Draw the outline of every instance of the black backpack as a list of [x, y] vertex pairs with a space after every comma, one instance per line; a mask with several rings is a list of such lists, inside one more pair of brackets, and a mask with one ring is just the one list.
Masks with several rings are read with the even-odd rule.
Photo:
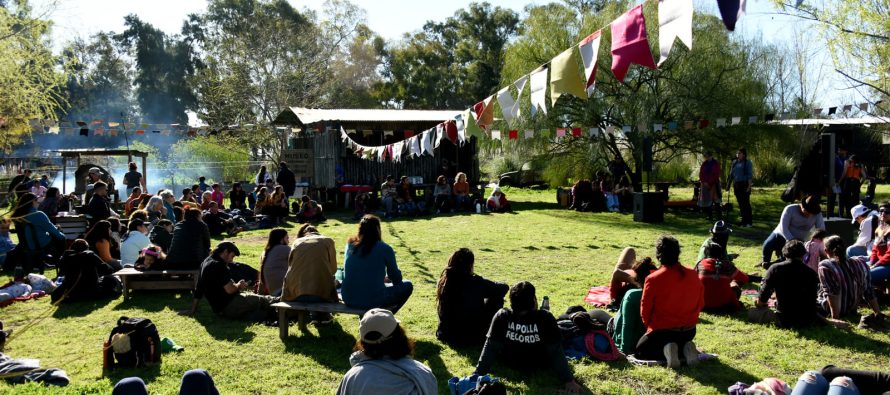
[[123, 367], [127, 368], [140, 367], [161, 363], [161, 345], [158, 330], [151, 320], [144, 318], [136, 318], [120, 317], [116, 327], [112, 330], [104, 349], [103, 359], [107, 368]]

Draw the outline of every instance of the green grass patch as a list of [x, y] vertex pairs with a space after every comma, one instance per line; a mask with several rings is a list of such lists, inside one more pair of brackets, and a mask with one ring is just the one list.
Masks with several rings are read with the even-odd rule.
[[[40, 394], [45, 393], [88, 394], [108, 393], [116, 380], [133, 375], [143, 377], [152, 393], [176, 393], [181, 375], [188, 369], [207, 368], [223, 394], [308, 393], [332, 393], [349, 367], [348, 358], [357, 337], [358, 318], [338, 315], [333, 325], [302, 332], [292, 325], [288, 341], [280, 342], [277, 328], [228, 321], [214, 316], [205, 300], [196, 318], [179, 317], [175, 312], [190, 306], [190, 294], [135, 291], [130, 299], [52, 307], [47, 299], [16, 303], [0, 311], [0, 319], [17, 334], [6, 347], [6, 355], [41, 359], [42, 366], [66, 369], [73, 382], [66, 388], [47, 388], [37, 385], [10, 386], [0, 382], [0, 393]], [[653, 243], [660, 234], [674, 234], [683, 244], [682, 262], [690, 267], [712, 223], [697, 214], [683, 211], [668, 212], [662, 224], [634, 223], [631, 215], [579, 213], [562, 209], [556, 204], [555, 191], [507, 190], [517, 213], [493, 215], [459, 214], [384, 222], [384, 240], [394, 247], [405, 277], [415, 283], [415, 293], [397, 317], [417, 341], [416, 358], [432, 367], [443, 393], [447, 393], [447, 378], [472, 374], [480, 349], [455, 350], [435, 340], [436, 321], [435, 283], [451, 252], [460, 247], [470, 247], [476, 254], [476, 272], [486, 277], [512, 284], [525, 279], [536, 285], [539, 298], [548, 295], [554, 312], [582, 303], [589, 286], [606, 284], [622, 247], [634, 246], [642, 256], [654, 255]], [[736, 381], [753, 382], [765, 377], [777, 377], [793, 384], [801, 372], [830, 364], [867, 370], [886, 370], [890, 363], [890, 337], [857, 329], [814, 328], [798, 332], [747, 323], [743, 312], [733, 316], [702, 315], [696, 343], [706, 351], [720, 355], [719, 360], [676, 371], [632, 366], [625, 362], [605, 363], [586, 361], [571, 363], [577, 378], [594, 393], [673, 394], [721, 394]], [[162, 335], [172, 338], [187, 350], [178, 354], [165, 354], [161, 366], [144, 370], [115, 371], [103, 376], [101, 346], [119, 316], [152, 318]], [[755, 273], [762, 241], [774, 227], [783, 205], [778, 198], [780, 189], [754, 189], [755, 228], [737, 229], [730, 240], [730, 251], [740, 253], [740, 268]], [[560, 384], [549, 374], [528, 376], [496, 367], [495, 374], [506, 379], [511, 393], [552, 394]], [[349, 213], [335, 213], [319, 230], [335, 239], [340, 252], [347, 237], [357, 229]], [[235, 237], [243, 254], [239, 260], [257, 267], [267, 231], [253, 231]], [[689, 198], [692, 190], [678, 189], [672, 195]], [[878, 198], [887, 199], [890, 188], [881, 187]]]

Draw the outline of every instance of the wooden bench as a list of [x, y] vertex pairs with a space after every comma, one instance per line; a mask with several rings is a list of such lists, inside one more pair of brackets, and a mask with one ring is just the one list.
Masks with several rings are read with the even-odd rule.
[[339, 313], [356, 315], [360, 317], [364, 315], [367, 310], [363, 309], [349, 307], [343, 303], [317, 302], [308, 303], [302, 302], [278, 302], [271, 305], [278, 310], [279, 320], [279, 336], [283, 342], [288, 336], [289, 320], [288, 311], [296, 311], [298, 314], [298, 322], [300, 330], [305, 330], [308, 319], [308, 312], [315, 312]]
[[72, 241], [76, 239], [84, 237], [88, 229], [88, 219], [83, 215], [77, 215], [73, 216], [60, 216], [56, 218], [56, 223], [59, 227], [62, 233], [64, 233], [66, 240]]
[[148, 271], [144, 272], [131, 268], [124, 268], [114, 273], [114, 275], [120, 277], [123, 288], [124, 297], [128, 298], [130, 290], [135, 289], [162, 290], [193, 290], [197, 286], [200, 270], [178, 270]]

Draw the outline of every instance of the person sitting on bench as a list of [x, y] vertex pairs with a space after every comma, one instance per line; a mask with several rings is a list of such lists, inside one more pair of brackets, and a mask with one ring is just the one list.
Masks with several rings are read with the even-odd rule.
[[120, 281], [112, 275], [114, 271], [93, 252], [89, 250], [89, 245], [85, 239], [77, 239], [72, 244], [71, 249], [65, 252], [59, 263], [59, 274], [64, 277], [63, 283], [52, 292], [51, 299], [53, 303], [62, 301], [67, 302], [106, 299], [114, 299], [121, 295], [122, 289]]
[[487, 330], [495, 313], [503, 307], [505, 294], [510, 290], [507, 284], [495, 282], [474, 274], [474, 254], [469, 248], [460, 248], [452, 254], [437, 284], [437, 295], [439, 324], [436, 333], [437, 338], [444, 343], [454, 346], [479, 346], [484, 343]]
[[148, 247], [151, 243], [147, 235], [148, 231], [145, 223], [139, 219], [133, 219], [128, 224], [128, 232], [121, 244], [121, 264], [125, 267], [133, 267], [140, 254], [144, 248]]
[[88, 203], [87, 210], [91, 217], [90, 221], [91, 225], [96, 223], [102, 220], [106, 220], [112, 217], [118, 218], [120, 216], [111, 209], [108, 199], [108, 186], [104, 182], [100, 181], [94, 184], [92, 195]]
[[196, 314], [199, 303], [202, 298], [206, 297], [214, 313], [229, 319], [259, 322], [268, 320], [275, 315], [271, 305], [277, 302], [279, 298], [266, 295], [247, 294], [241, 293], [249, 288], [249, 283], [243, 279], [235, 282], [229, 267], [234, 261], [235, 257], [241, 254], [234, 242], [224, 241], [218, 244], [210, 256], [203, 261], [197, 286], [194, 291], [194, 297], [191, 309], [179, 312], [181, 315], [192, 316]]
[[152, 244], [160, 247], [165, 253], [170, 250], [170, 246], [172, 241], [174, 226], [173, 222], [167, 219], [161, 219], [151, 230], [149, 237]]
[[[299, 230], [298, 237], [292, 245], [282, 292], [282, 300], [312, 303], [320, 302], [339, 303], [334, 276], [337, 268], [335, 241], [329, 237], [320, 234], [316, 228], [309, 224], [303, 224]], [[326, 323], [332, 320], [331, 314], [322, 312], [311, 312], [310, 317], [314, 323]]]
[[287, 230], [280, 228], [275, 228], [270, 231], [260, 260], [259, 283], [256, 290], [260, 294], [281, 295], [282, 287], [286, 273], [288, 269], [288, 259], [291, 253], [291, 249]]
[[32, 255], [33, 261], [28, 262], [35, 267], [23, 267], [27, 273], [34, 268], [38, 268], [42, 271], [44, 265], [42, 260], [47, 254], [56, 256], [65, 250], [64, 246], [66, 238], [64, 234], [52, 223], [47, 215], [37, 209], [38, 203], [35, 195], [28, 192], [22, 194], [15, 209], [10, 218], [15, 227], [19, 243], [15, 251], [21, 249], [27, 254]]
[[208, 227], [202, 220], [202, 214], [200, 210], [192, 209], [187, 209], [183, 214], [184, 220], [176, 224], [174, 229], [170, 247], [167, 253], [168, 257], [168, 268], [172, 270], [197, 270], [210, 252], [210, 233]]
[[165, 269], [164, 266], [166, 256], [159, 246], [152, 245], [145, 248], [140, 252], [139, 258], [135, 261], [134, 268], [140, 271], [160, 271]]
[[373, 215], [365, 215], [360, 222], [358, 233], [349, 239], [345, 256], [344, 273], [344, 278], [342, 286], [342, 298], [349, 307], [363, 308], [386, 307], [395, 313], [406, 303], [413, 291], [413, 284], [408, 281], [403, 281], [402, 274], [397, 265], [394, 250], [387, 244], [381, 240], [381, 232], [380, 219]]
[[120, 246], [114, 239], [111, 233], [112, 227], [109, 221], [103, 220], [96, 223], [84, 237], [89, 244], [91, 250], [93, 250], [102, 260], [116, 271], [122, 269], [121, 261], [114, 256], [120, 257]]

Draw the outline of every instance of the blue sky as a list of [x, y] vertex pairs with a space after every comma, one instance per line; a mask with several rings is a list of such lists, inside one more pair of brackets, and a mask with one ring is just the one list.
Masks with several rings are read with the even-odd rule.
[[[123, 31], [123, 16], [132, 13], [137, 14], [143, 20], [169, 33], [178, 33], [187, 14], [200, 12], [205, 9], [207, 3], [203, 0], [33, 0], [37, 14], [45, 11], [54, 22], [54, 43], [57, 48], [65, 41], [77, 36], [87, 36], [100, 31]], [[427, 20], [442, 20], [473, 1], [466, 0], [351, 0], [367, 11], [369, 27], [386, 39], [399, 39], [404, 33], [420, 29]], [[809, 25], [799, 19], [778, 15], [769, 0], [748, 0], [748, 14], [739, 21], [736, 33], [774, 43], [790, 43], [797, 30], [805, 30]], [[843, 89], [844, 84], [834, 73], [827, 56], [821, 55], [810, 67], [809, 74], [816, 77], [822, 69], [818, 104], [826, 107], [862, 101], [851, 91]], [[526, 5], [548, 3], [540, 0], [488, 0], [493, 5], [511, 8], [521, 13]], [[696, 12], [716, 13], [716, 0], [695, 0]], [[320, 10], [324, 0], [299, 1], [289, 0], [295, 7]], [[816, 44], [815, 51], [824, 53], [824, 45]], [[48, 7], [51, 3], [56, 3], [55, 7]]]

